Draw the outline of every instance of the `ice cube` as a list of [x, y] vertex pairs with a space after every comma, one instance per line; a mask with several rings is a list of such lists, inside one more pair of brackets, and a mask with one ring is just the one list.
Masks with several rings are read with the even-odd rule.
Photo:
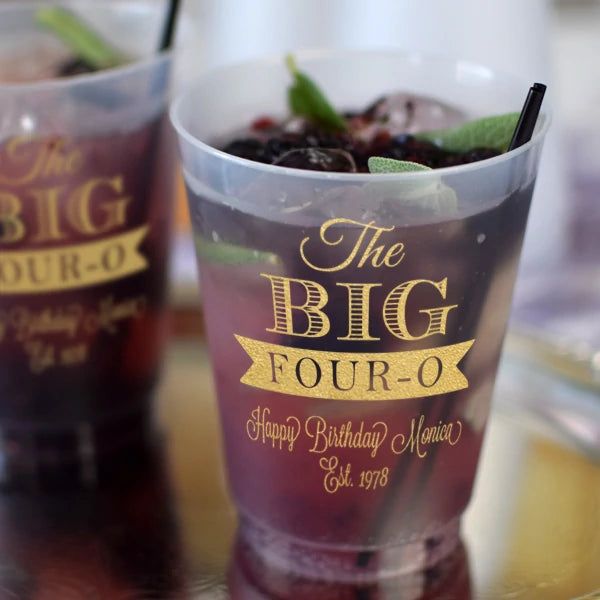
[[465, 113], [455, 107], [433, 98], [405, 93], [398, 93], [384, 97], [371, 108], [371, 112], [375, 121], [385, 125], [392, 136], [403, 133], [409, 133], [413, 134], [419, 132], [453, 127], [465, 121], [466, 117]]

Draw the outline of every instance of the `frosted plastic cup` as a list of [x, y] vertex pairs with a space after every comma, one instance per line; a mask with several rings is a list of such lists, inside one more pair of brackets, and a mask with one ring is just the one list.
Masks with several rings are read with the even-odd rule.
[[[222, 68], [207, 75], [173, 104], [171, 116], [179, 137], [198, 258], [206, 324], [217, 389], [230, 487], [240, 515], [240, 536], [271, 568], [321, 580], [360, 581], [430, 567], [458, 545], [461, 514], [469, 503], [510, 306], [511, 297], [548, 116], [543, 113], [533, 140], [517, 150], [482, 162], [428, 172], [388, 175], [318, 173], [260, 164], [223, 153], [212, 144], [262, 114], [285, 115], [289, 77], [280, 58]], [[469, 117], [520, 111], [529, 85], [477, 65], [396, 52], [301, 52], [298, 65], [320, 83], [338, 108], [360, 109], [382, 94], [403, 90], [435, 97], [463, 109]]]
[[71, 3], [79, 14], [126, 54], [142, 58], [122, 67], [74, 77], [16, 83], [13, 78], [38, 73], [57, 56], [69, 55], [51, 33], [41, 33], [35, 24], [35, 4], [19, 3], [0, 7], [0, 446], [0, 479], [6, 482], [39, 480], [43, 474], [67, 481], [79, 472], [79, 465], [137, 438], [147, 426], [165, 338], [165, 284], [170, 222], [174, 145], [167, 143], [170, 128], [165, 113], [172, 54], [156, 52], [164, 12], [150, 2], [102, 3]]

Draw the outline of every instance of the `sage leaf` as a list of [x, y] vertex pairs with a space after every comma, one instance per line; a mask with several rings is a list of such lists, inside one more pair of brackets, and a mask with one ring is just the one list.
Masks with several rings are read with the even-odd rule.
[[39, 8], [35, 15], [37, 23], [49, 30], [64, 42], [76, 56], [92, 69], [99, 70], [115, 67], [127, 62], [125, 57], [108, 43], [97, 33], [70, 11], [59, 7]]
[[286, 64], [293, 78], [293, 82], [288, 91], [288, 100], [290, 109], [293, 114], [303, 117], [327, 129], [334, 131], [343, 131], [347, 128], [345, 119], [336, 110], [313, 80], [306, 74], [298, 70], [295, 60], [292, 55], [287, 55]]
[[442, 182], [441, 178], [430, 167], [409, 161], [403, 161], [382, 157], [369, 157], [368, 164], [370, 173], [385, 174], [397, 174], [428, 171], [432, 174], [426, 178], [392, 181], [375, 181], [368, 183], [368, 190], [375, 198], [383, 197], [407, 206], [414, 206], [431, 212], [437, 215], [450, 215], [457, 211], [458, 199], [454, 190]]
[[195, 239], [196, 252], [199, 259], [208, 262], [229, 265], [235, 265], [257, 263], [279, 264], [280, 260], [275, 254], [220, 241], [215, 241], [209, 240], [201, 236], [196, 236]]
[[484, 117], [449, 129], [418, 133], [416, 138], [429, 141], [450, 152], [466, 152], [475, 148], [482, 147], [492, 148], [502, 152], [506, 151], [511, 140], [519, 118], [519, 113], [508, 113], [508, 114]]
[[430, 167], [411, 161], [404, 161], [383, 157], [370, 157], [368, 160], [368, 168], [371, 173], [402, 173], [422, 171], [432, 171]]

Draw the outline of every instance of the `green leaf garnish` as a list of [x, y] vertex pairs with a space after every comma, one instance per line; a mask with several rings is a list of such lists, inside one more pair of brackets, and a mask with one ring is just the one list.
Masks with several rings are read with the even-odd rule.
[[210, 262], [228, 265], [235, 265], [257, 263], [279, 264], [280, 260], [278, 256], [272, 253], [257, 250], [220, 241], [212, 241], [200, 236], [195, 236], [195, 242], [197, 254], [200, 259]]
[[505, 153], [511, 140], [519, 118], [519, 113], [508, 113], [508, 114], [486, 117], [449, 129], [418, 133], [415, 137], [432, 142], [444, 149], [451, 152], [465, 152], [478, 147], [486, 147], [495, 149]]
[[404, 161], [383, 157], [370, 157], [368, 160], [368, 166], [370, 173], [376, 173], [380, 174], [385, 173], [403, 173], [423, 171], [432, 171], [430, 167], [411, 161]]
[[87, 64], [91, 69], [98, 70], [112, 68], [127, 62], [124, 56], [104, 40], [94, 31], [69, 10], [57, 7], [40, 8], [36, 13], [36, 19], [39, 24], [51, 31], [65, 43], [77, 57]]
[[290, 108], [293, 114], [303, 117], [333, 131], [344, 131], [347, 127], [345, 119], [335, 109], [317, 85], [305, 74], [298, 70], [294, 57], [290, 54], [286, 58], [286, 64], [294, 80], [288, 91], [288, 100]]
[[448, 215], [453, 213], [457, 210], [458, 204], [457, 196], [454, 190], [443, 183], [440, 177], [435, 175], [434, 170], [427, 166], [418, 163], [382, 157], [369, 157], [368, 166], [371, 173], [384, 174], [382, 173], [396, 174], [427, 171], [433, 173], [425, 179], [413, 178], [406, 180], [391, 181], [387, 180], [374, 180], [367, 186], [370, 193], [379, 198], [384, 197], [407, 206], [415, 206], [438, 215], [444, 214]]

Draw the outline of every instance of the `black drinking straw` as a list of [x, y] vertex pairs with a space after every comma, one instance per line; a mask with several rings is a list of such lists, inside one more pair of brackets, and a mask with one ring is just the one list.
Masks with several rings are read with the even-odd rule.
[[161, 39], [160, 47], [160, 51], [170, 49], [172, 45], [180, 2], [179, 0], [170, 0], [164, 28]]
[[531, 140], [540, 111], [543, 100], [546, 90], [546, 85], [539, 83], [534, 83], [530, 89], [527, 96], [511, 141], [508, 148], [508, 152], [525, 144]]
[[[513, 150], [525, 144], [531, 140], [540, 111], [546, 89], [546, 85], [539, 83], [534, 83], [530, 89], [527, 96], [511, 141], [507, 151]], [[395, 493], [401, 486], [411, 465], [406, 461], [392, 471], [389, 492], [383, 503], [374, 525], [371, 536], [376, 540], [384, 529], [387, 523], [394, 506]], [[423, 466], [420, 476], [415, 485], [415, 497], [420, 496], [424, 489], [432, 469], [437, 449], [431, 451], [427, 466]], [[369, 550], [358, 553], [355, 562], [356, 566], [363, 569], [367, 567], [376, 552]], [[441, 411], [440, 420], [445, 421], [451, 412], [452, 404], [447, 402]], [[433, 403], [429, 401], [429, 406]]]

